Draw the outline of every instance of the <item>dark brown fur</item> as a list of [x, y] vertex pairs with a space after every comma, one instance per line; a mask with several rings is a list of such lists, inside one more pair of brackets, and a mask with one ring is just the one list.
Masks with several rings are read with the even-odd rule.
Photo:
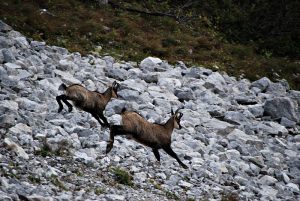
[[110, 100], [112, 98], [117, 98], [117, 92], [119, 85], [118, 83], [114, 82], [112, 86], [107, 89], [104, 93], [100, 93], [96, 91], [90, 91], [88, 90], [84, 87], [78, 84], [74, 84], [69, 86], [68, 87], [63, 84], [61, 85], [59, 89], [61, 89], [66, 90], [64, 94], [56, 97], [57, 103], [58, 101], [59, 107], [58, 112], [62, 111], [63, 107], [62, 100], [68, 107], [70, 113], [72, 110], [72, 105], [67, 100], [71, 100], [77, 108], [79, 108], [87, 112], [91, 113], [94, 118], [102, 125], [100, 126], [109, 126], [109, 125], [106, 118], [104, 117], [103, 112], [107, 104]]
[[180, 121], [182, 114], [177, 110], [170, 118], [165, 124], [154, 124], [149, 122], [135, 112], [125, 111], [122, 112], [122, 126], [114, 125], [111, 126], [110, 136], [110, 140], [107, 146], [106, 153], [109, 153], [113, 146], [114, 140], [114, 136], [119, 135], [125, 135], [129, 136], [138, 142], [152, 148], [155, 156], [158, 161], [160, 161], [160, 156], [158, 150], [163, 149], [171, 156], [177, 160], [182, 167], [187, 168], [187, 166], [180, 161], [176, 154], [171, 148], [171, 136], [174, 128], [181, 128]]

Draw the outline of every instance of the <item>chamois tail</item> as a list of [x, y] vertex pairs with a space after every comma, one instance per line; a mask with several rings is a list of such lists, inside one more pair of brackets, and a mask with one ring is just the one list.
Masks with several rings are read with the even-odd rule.
[[124, 107], [121, 112], [121, 114], [122, 114], [128, 110]]
[[66, 90], [67, 86], [63, 83], [59, 86], [58, 90]]

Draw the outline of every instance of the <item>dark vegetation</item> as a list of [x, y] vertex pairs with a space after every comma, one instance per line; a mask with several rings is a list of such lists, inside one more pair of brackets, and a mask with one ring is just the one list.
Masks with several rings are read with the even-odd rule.
[[130, 186], [133, 186], [133, 179], [132, 175], [125, 170], [122, 169], [118, 167], [116, 167], [111, 169], [112, 172], [115, 177], [115, 179], [118, 183]]
[[[244, 76], [252, 80], [265, 76], [275, 80], [284, 78], [288, 80], [292, 88], [300, 90], [300, 1], [249, 0], [245, 1], [227, 0], [223, 1], [217, 0], [195, 1], [189, 0], [163, 1], [157, 0], [135, 1], [111, 1], [106, 5], [99, 4], [97, 0], [2, 0], [0, 4], [0, 18], [20, 32], [36, 40], [44, 40], [49, 44], [65, 47], [72, 51], [78, 51], [85, 54], [96, 49], [100, 55], [109, 54], [119, 59], [139, 61], [147, 56], [156, 56], [171, 62], [182, 60], [190, 66], [195, 65], [204, 65], [213, 69], [217, 68], [237, 77]], [[101, 50], [95, 46], [103, 46]]]

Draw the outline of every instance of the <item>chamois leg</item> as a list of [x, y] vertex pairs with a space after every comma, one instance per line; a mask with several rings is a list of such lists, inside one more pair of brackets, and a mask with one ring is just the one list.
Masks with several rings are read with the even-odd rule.
[[98, 113], [98, 115], [103, 122], [104, 122], [105, 126], [105, 127], [109, 127], [109, 124], [106, 118], [103, 114], [103, 112], [99, 112], [101, 113]]
[[64, 96], [62, 100], [68, 107], [68, 111], [71, 112], [73, 108], [72, 103], [71, 105], [68, 101], [67, 102], [68, 98], [67, 96]]
[[104, 125], [106, 124], [102, 122], [99, 117], [96, 113], [91, 113], [92, 116], [99, 122], [102, 127], [106, 126]]
[[62, 100], [61, 96], [56, 96], [56, 100], [59, 105], [58, 113], [60, 113], [62, 111], [63, 107], [63, 105], [61, 101]]
[[152, 149], [155, 156], [158, 162], [159, 160], [160, 162], [160, 155], [158, 149]]
[[58, 113], [60, 113], [62, 111], [63, 107], [63, 105], [61, 101], [63, 101], [68, 107], [70, 113], [72, 111], [72, 107], [74, 107], [67, 101], [68, 99], [69, 98], [65, 95], [59, 95], [61, 96], [57, 96], [56, 99], [59, 105]]
[[114, 138], [115, 135], [126, 135], [126, 133], [123, 127], [124, 126], [118, 125], [112, 125], [110, 128], [110, 138], [107, 145], [106, 150], [106, 154], [108, 154], [111, 150], [113, 148]]
[[183, 163], [181, 161], [178, 157], [176, 153], [174, 152], [170, 146], [166, 146], [168, 147], [164, 147], [163, 150], [168, 154], [177, 160], [180, 165], [185, 169], [189, 168]]

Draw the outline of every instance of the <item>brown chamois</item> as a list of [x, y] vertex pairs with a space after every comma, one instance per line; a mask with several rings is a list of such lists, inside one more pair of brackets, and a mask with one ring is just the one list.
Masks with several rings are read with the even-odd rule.
[[154, 154], [157, 160], [160, 161], [160, 155], [158, 150], [162, 149], [168, 154], [177, 160], [180, 165], [184, 168], [189, 168], [185, 164], [181, 162], [176, 153], [172, 150], [171, 145], [171, 136], [174, 128], [181, 129], [180, 121], [183, 115], [178, 109], [174, 113], [172, 109], [171, 110], [172, 115], [168, 121], [164, 124], [159, 124], [151, 123], [146, 120], [137, 113], [135, 112], [128, 111], [124, 108], [121, 113], [122, 119], [122, 125], [111, 125], [110, 130], [110, 139], [107, 145], [106, 150], [106, 154], [110, 152], [113, 147], [114, 140], [114, 136], [119, 135], [126, 135], [132, 138], [136, 141], [147, 146], [152, 148]]
[[89, 113], [100, 123], [102, 127], [109, 127], [109, 124], [103, 114], [104, 109], [111, 98], [117, 98], [118, 96], [117, 91], [120, 85], [115, 81], [104, 93], [100, 93], [96, 91], [89, 91], [84, 87], [78, 84], [74, 84], [67, 87], [64, 83], [60, 85], [59, 90], [64, 90], [65, 92], [64, 94], [56, 97], [56, 99], [59, 105], [58, 114], [62, 111], [63, 107], [62, 100], [68, 107], [70, 113], [72, 110], [72, 105], [67, 100], [71, 100], [77, 108], [79, 108]]

